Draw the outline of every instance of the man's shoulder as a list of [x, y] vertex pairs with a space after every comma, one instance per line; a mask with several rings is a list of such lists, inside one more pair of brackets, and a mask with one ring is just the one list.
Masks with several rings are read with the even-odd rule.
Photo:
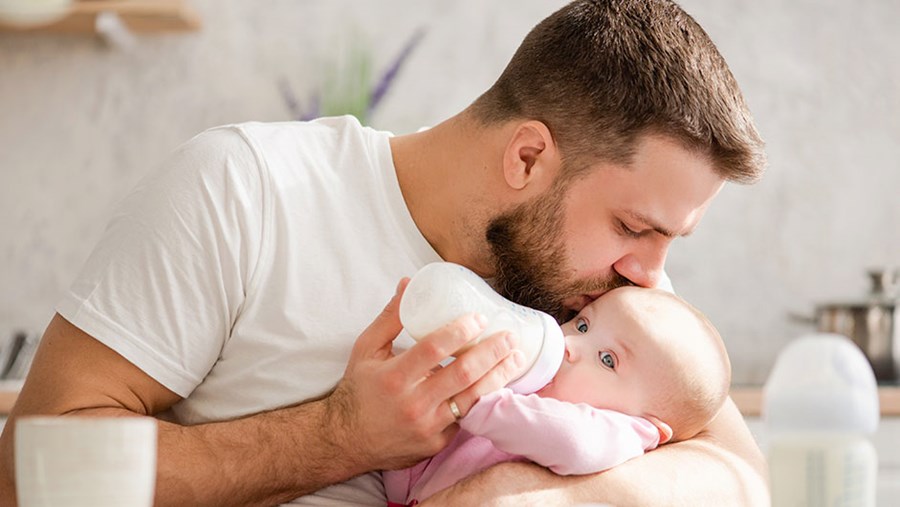
[[225, 125], [209, 130], [214, 131], [224, 130], [236, 132], [253, 144], [288, 147], [301, 145], [312, 141], [329, 143], [337, 141], [346, 142], [352, 139], [365, 139], [371, 136], [390, 135], [364, 126], [354, 116], [347, 115], [332, 117], [324, 117], [309, 121], [296, 121], [264, 122], [254, 121]]

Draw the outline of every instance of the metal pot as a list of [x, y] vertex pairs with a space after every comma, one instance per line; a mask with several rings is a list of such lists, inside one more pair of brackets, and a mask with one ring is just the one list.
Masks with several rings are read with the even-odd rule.
[[878, 381], [894, 383], [900, 380], [900, 327], [897, 322], [898, 312], [897, 286], [900, 278], [900, 271], [880, 270], [871, 270], [869, 274], [872, 282], [871, 291], [867, 298], [861, 301], [838, 303], [824, 303], [816, 306], [815, 320], [818, 331], [836, 333], [849, 337], [861, 348], [871, 364]]

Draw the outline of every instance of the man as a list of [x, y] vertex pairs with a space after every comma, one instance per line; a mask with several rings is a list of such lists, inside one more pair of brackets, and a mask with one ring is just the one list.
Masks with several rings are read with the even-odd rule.
[[[236, 125], [207, 131], [179, 149], [161, 172], [146, 179], [124, 203], [49, 326], [0, 445], [5, 503], [12, 503], [12, 422], [25, 414], [159, 416], [158, 505], [263, 505], [291, 501], [313, 505], [382, 505], [384, 501], [377, 470], [407, 466], [443, 448], [458, 429], [454, 418], [466, 413], [479, 396], [507, 383], [522, 366], [513, 335], [496, 334], [441, 370], [437, 363], [483, 329], [483, 318], [464, 316], [396, 357], [390, 347], [400, 328], [396, 308], [405, 283], [362, 334], [397, 282], [430, 261], [442, 259], [466, 265], [491, 280], [506, 296], [565, 318], [611, 288], [626, 283], [650, 287], [659, 283], [670, 241], [693, 231], [725, 181], [752, 182], [763, 172], [763, 148], [733, 77], [705, 32], [678, 7], [665, 0], [577, 0], [533, 28], [496, 84], [462, 113], [424, 132], [397, 137], [363, 128], [347, 117], [308, 123]], [[561, 478], [531, 464], [498, 465], [434, 497], [437, 505], [565, 505], [593, 500], [621, 505], [765, 504], [764, 462], [731, 402], [705, 432], [694, 440], [668, 446], [598, 476]]]

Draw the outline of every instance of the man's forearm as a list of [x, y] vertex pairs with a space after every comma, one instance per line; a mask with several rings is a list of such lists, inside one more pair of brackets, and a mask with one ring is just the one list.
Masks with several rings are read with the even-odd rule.
[[[159, 422], [157, 482], [155, 505], [227, 506], [272, 505], [282, 503], [332, 484], [343, 481], [364, 472], [350, 450], [342, 449], [334, 442], [327, 402], [317, 401], [301, 405], [230, 421], [192, 426], [183, 426], [163, 421]], [[135, 416], [132, 412], [123, 409], [103, 408], [72, 411], [68, 415], [89, 416]]]
[[[345, 388], [335, 390], [330, 396], [303, 404], [228, 421], [188, 426], [159, 421], [157, 505], [240, 505], [275, 504], [347, 479], [377, 465], [374, 452], [360, 442], [360, 427], [351, 416], [356, 410], [351, 393]], [[0, 438], [0, 506], [14, 505], [14, 431], [17, 418], [33, 415], [83, 416], [150, 416], [162, 413], [181, 399], [114, 351], [57, 315], [48, 326], [25, 383]]]
[[365, 472], [351, 453], [333, 441], [326, 402], [316, 401], [299, 406], [260, 414], [237, 420], [186, 427], [160, 421], [158, 465], [157, 505], [270, 505], [282, 503]]
[[562, 506], [592, 502], [604, 502], [620, 507], [656, 505], [679, 506], [761, 506], [768, 505], [765, 482], [761, 476], [742, 462], [694, 441], [665, 447], [600, 474], [584, 476], [560, 476], [534, 464], [526, 463], [506, 463], [495, 466], [484, 473], [430, 498], [424, 505], [485, 505], [500, 506], [539, 505]]
[[765, 462], [734, 405], [730, 401], [709, 431], [689, 441], [667, 445], [605, 472], [588, 476], [561, 477], [535, 465], [524, 463], [505, 463], [494, 467], [430, 498], [426, 504], [445, 505], [521, 505], [538, 503], [545, 505], [568, 505], [591, 502], [607, 502], [618, 507], [654, 505], [715, 506], [721, 505], [764, 506], [769, 504]]

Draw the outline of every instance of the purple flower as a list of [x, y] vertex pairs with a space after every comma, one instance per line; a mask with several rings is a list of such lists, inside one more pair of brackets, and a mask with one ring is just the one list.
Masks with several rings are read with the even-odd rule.
[[[419, 28], [413, 34], [396, 57], [392, 61], [370, 91], [368, 96], [368, 100], [363, 117], [359, 119], [361, 123], [366, 123], [367, 119], [373, 114], [388, 92], [406, 61], [424, 37], [426, 32], [424, 28]], [[281, 78], [278, 84], [281, 95], [292, 117], [297, 120], [304, 121], [315, 119], [323, 113], [321, 92], [317, 90], [311, 94], [306, 107], [302, 107], [286, 78]], [[345, 114], [350, 111], [325, 111], [325, 114]]]
[[424, 37], [426, 31], [420, 27], [411, 37], [398, 55], [384, 73], [376, 84], [371, 93], [367, 112], [367, 116], [371, 116], [390, 88], [400, 70], [405, 62]]

